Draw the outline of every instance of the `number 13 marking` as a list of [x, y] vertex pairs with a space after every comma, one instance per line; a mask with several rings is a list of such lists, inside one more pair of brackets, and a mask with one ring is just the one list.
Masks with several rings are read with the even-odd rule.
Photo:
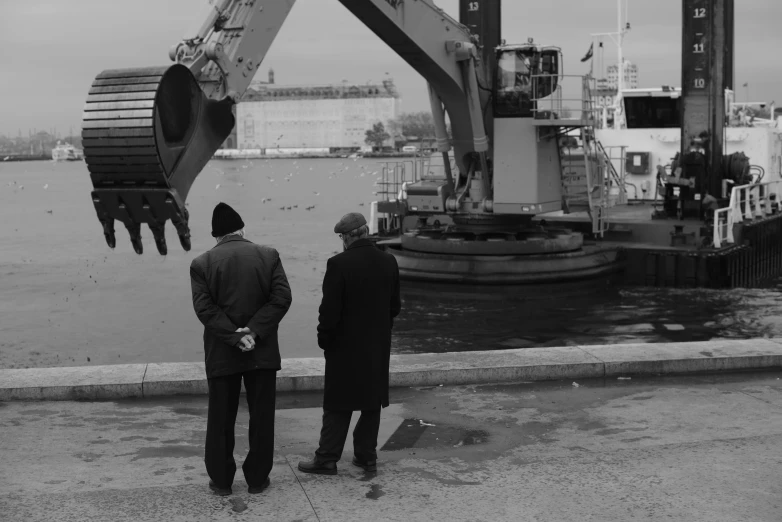
[[479, 2], [469, 2], [468, 9], [468, 11], [472, 12], [480, 10], [479, 9]]

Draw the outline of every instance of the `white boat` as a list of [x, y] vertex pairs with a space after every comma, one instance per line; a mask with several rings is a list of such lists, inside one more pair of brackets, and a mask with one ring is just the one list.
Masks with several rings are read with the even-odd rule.
[[[629, 199], [652, 200], [659, 196], [656, 192], [657, 166], [663, 166], [669, 172], [672, 160], [681, 147], [679, 122], [681, 106], [681, 88], [664, 87], [653, 89], [628, 89], [623, 91], [621, 101], [624, 114], [624, 125], [595, 129], [596, 137], [606, 149], [619, 151], [623, 148], [623, 153], [611, 154], [616, 170], [624, 174]], [[770, 114], [774, 114], [773, 104], [733, 102], [733, 93], [728, 90], [727, 103], [728, 123], [725, 127], [725, 153], [744, 152], [750, 159], [755, 182], [782, 181], [782, 127], [779, 120], [755, 118], [751, 115], [754, 109], [757, 114], [759, 107], [771, 107]]]
[[55, 161], [83, 161], [84, 157], [83, 151], [74, 147], [73, 145], [58, 141], [56, 146], [52, 150], [52, 159]]
[[[594, 47], [594, 38], [599, 39], [601, 49], [603, 38], [610, 38], [617, 45], [616, 84], [609, 96], [607, 90], [609, 78], [596, 79], [597, 91], [593, 97], [592, 106], [598, 109], [595, 137], [602, 145], [627, 188], [626, 197], [630, 199], [652, 201], [662, 197], [658, 190], [658, 169], [662, 168], [670, 176], [673, 158], [682, 150], [680, 120], [682, 108], [682, 92], [680, 87], [666, 86], [655, 88], [626, 88], [624, 82], [628, 75], [622, 49], [622, 43], [630, 25], [625, 15], [623, 23], [621, 1], [617, 0], [618, 27], [616, 32], [592, 34]], [[782, 182], [782, 117], [777, 117], [773, 102], [736, 102], [734, 90], [725, 89], [725, 109], [726, 119], [723, 138], [724, 154], [743, 153], [750, 159], [753, 182]], [[766, 118], [755, 117], [761, 114], [770, 116]]]

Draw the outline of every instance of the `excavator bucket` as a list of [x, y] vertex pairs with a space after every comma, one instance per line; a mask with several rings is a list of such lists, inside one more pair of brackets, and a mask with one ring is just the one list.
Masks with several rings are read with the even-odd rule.
[[104, 71], [96, 77], [89, 92], [83, 115], [82, 140], [85, 158], [93, 185], [92, 199], [108, 245], [113, 249], [116, 244], [114, 221], [120, 220], [129, 231], [132, 244], [137, 254], [143, 253], [140, 230], [142, 223], [146, 223], [152, 231], [159, 253], [167, 255], [164, 227], [168, 218], [172, 221], [184, 249], [189, 252], [191, 245], [187, 211], [185, 201], [193, 181], [233, 129], [232, 100], [217, 101], [207, 98], [188, 68], [179, 64], [168, 66]]

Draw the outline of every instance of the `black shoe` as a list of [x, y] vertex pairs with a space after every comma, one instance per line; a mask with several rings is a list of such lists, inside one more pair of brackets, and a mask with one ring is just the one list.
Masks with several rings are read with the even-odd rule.
[[377, 472], [377, 464], [376, 460], [368, 461], [364, 462], [359, 460], [358, 458], [354, 456], [352, 462], [353, 465], [363, 468], [367, 472]]
[[270, 478], [267, 477], [267, 478], [262, 485], [258, 486], [248, 486], [248, 492], [251, 494], [257, 494], [263, 492], [270, 484]]
[[211, 479], [209, 483], [209, 488], [216, 494], [220, 496], [228, 496], [232, 494], [232, 492], [231, 488], [221, 488], [216, 485]]
[[317, 458], [313, 458], [313, 460], [308, 462], [298, 462], [298, 469], [303, 472], [308, 473], [327, 475], [337, 475], [337, 467], [335, 462], [320, 463]]

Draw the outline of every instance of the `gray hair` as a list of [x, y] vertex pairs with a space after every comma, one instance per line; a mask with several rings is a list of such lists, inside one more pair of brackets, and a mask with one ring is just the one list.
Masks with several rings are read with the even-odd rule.
[[369, 235], [369, 229], [367, 225], [363, 225], [345, 234], [347, 236], [357, 239], [363, 238]]
[[243, 227], [242, 229], [226, 234], [227, 235], [217, 237], [217, 242], [221, 241], [225, 238], [234, 235], [239, 236], [243, 238], [245, 234], [245, 231]]

